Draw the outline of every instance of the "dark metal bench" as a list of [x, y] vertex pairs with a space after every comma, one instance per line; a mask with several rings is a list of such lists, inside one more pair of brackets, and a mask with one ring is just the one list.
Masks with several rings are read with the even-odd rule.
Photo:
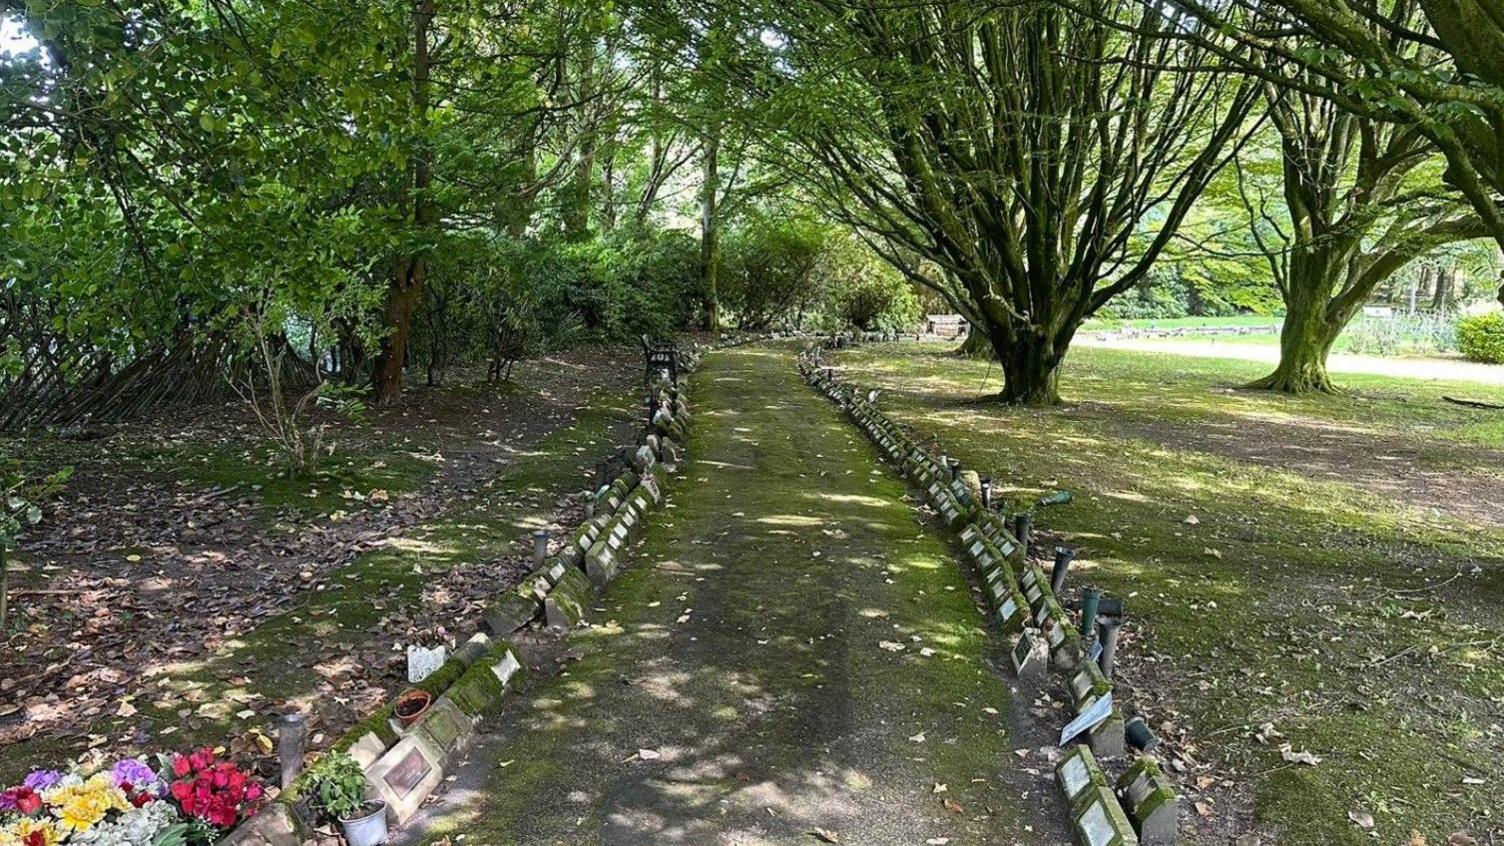
[[655, 342], [646, 335], [642, 335], [642, 343], [645, 359], [645, 383], [651, 384], [657, 373], [666, 372], [673, 384], [677, 386], [678, 374], [678, 347], [672, 342]]

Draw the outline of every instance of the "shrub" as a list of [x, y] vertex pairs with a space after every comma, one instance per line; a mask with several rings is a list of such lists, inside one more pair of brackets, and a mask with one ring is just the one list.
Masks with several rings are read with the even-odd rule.
[[762, 330], [781, 320], [795, 323], [817, 303], [822, 279], [815, 271], [833, 235], [830, 228], [804, 215], [778, 216], [762, 211], [750, 215], [729, 233], [724, 245], [720, 293], [723, 302], [735, 316], [738, 327], [744, 330]]
[[898, 270], [850, 236], [831, 239], [822, 257], [819, 272], [829, 287], [827, 308], [837, 320], [834, 328], [854, 327], [863, 330], [910, 331], [920, 322], [923, 312], [915, 289]]
[[1487, 363], [1504, 364], [1504, 312], [1491, 312], [1463, 318], [1457, 322], [1457, 332], [1459, 347], [1463, 355], [1470, 360]]
[[1432, 313], [1397, 314], [1391, 317], [1361, 317], [1353, 321], [1344, 332], [1348, 350], [1356, 353], [1386, 356], [1431, 354], [1455, 351], [1457, 347], [1456, 321], [1449, 315]]

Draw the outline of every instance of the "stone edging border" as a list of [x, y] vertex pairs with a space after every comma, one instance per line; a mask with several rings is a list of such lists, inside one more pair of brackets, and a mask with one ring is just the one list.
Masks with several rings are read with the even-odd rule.
[[[630, 466], [599, 488], [586, 504], [587, 519], [572, 531], [560, 549], [512, 587], [503, 590], [481, 614], [481, 628], [434, 673], [413, 687], [429, 692], [435, 699], [425, 715], [406, 729], [394, 718], [390, 701], [344, 733], [329, 749], [348, 752], [365, 770], [369, 796], [386, 801], [389, 820], [400, 826], [444, 780], [446, 771], [475, 740], [480, 726], [499, 711], [502, 700], [525, 670], [509, 637], [537, 622], [550, 631], [566, 631], [581, 621], [596, 594], [620, 573], [620, 557], [628, 542], [639, 534], [647, 514], [663, 502], [664, 492], [654, 472], [659, 466], [672, 473], [681, 459], [692, 421], [687, 399], [687, 377], [697, 370], [702, 356], [698, 346], [680, 353], [680, 385], [663, 379], [650, 390], [653, 413], [631, 454]], [[220, 841], [221, 846], [301, 846], [312, 838], [313, 821], [306, 818], [303, 776], [297, 778], [273, 800]], [[759, 338], [740, 338], [720, 346], [737, 346]]]
[[[957, 539], [983, 585], [987, 620], [1007, 635], [1017, 635], [1011, 658], [1016, 676], [1039, 676], [1046, 664], [1067, 678], [1066, 688], [1077, 717], [1112, 693], [1112, 684], [1086, 652], [1080, 635], [1051, 588], [1049, 577], [1026, 557], [1026, 551], [1000, 514], [982, 505], [978, 475], [951, 459], [941, 460], [913, 441], [898, 424], [876, 409], [873, 394], [863, 397], [856, 385], [839, 380], [832, 369], [819, 366], [824, 347], [816, 345], [798, 357], [799, 372], [813, 388], [835, 402], [913, 484], [925, 491], [927, 500]], [[1107, 715], [1086, 732], [1087, 744], [1074, 743], [1057, 765], [1056, 780], [1071, 812], [1077, 842], [1083, 846], [1172, 846], [1178, 837], [1178, 799], [1154, 757], [1142, 754], [1111, 787], [1096, 757], [1122, 757], [1126, 752], [1123, 715], [1114, 703]]]

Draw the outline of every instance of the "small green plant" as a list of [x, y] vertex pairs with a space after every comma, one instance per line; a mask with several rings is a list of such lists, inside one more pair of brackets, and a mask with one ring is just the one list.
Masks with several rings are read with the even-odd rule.
[[366, 805], [366, 780], [360, 765], [347, 752], [332, 752], [321, 757], [308, 771], [308, 793], [312, 807], [333, 822], [356, 818]]
[[1470, 360], [1487, 363], [1504, 364], [1504, 312], [1490, 312], [1463, 318], [1458, 321], [1457, 328], [1459, 347], [1463, 355]]

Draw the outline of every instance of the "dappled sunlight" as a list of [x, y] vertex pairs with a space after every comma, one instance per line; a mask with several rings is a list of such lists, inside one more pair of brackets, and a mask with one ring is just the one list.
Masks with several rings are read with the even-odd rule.
[[872, 508], [891, 509], [895, 508], [895, 503], [890, 500], [879, 497], [856, 494], [840, 494], [822, 491], [817, 493], [808, 493], [800, 494], [803, 498], [826, 502], [831, 502], [860, 505]]
[[431, 541], [413, 537], [401, 536], [387, 539], [383, 546], [410, 554], [452, 556], [458, 554], [459, 550], [453, 546], [437, 544]]
[[822, 526], [828, 523], [827, 519], [820, 517], [808, 515], [780, 514], [754, 518], [753, 522], [782, 526], [807, 527]]
[[695, 462], [697, 467], [707, 467], [725, 469], [731, 469], [743, 471], [757, 471], [756, 467], [747, 464], [718, 461], [707, 459], [699, 459]]

